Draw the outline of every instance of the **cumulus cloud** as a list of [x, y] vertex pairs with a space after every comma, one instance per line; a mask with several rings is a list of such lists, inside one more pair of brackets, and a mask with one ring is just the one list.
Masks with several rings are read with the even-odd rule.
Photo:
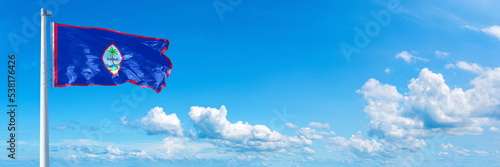
[[[199, 107], [192, 107], [189, 113], [190, 119], [193, 123], [195, 129], [189, 129], [186, 135], [183, 134], [183, 130], [179, 120], [175, 114], [167, 115], [162, 108], [156, 107], [150, 110], [146, 116], [136, 121], [150, 134], [168, 134], [172, 136], [165, 137], [161, 143], [147, 143], [126, 147], [115, 147], [115, 144], [91, 141], [87, 139], [71, 141], [64, 141], [53, 144], [52, 152], [61, 151], [68, 144], [67, 150], [72, 150], [77, 153], [74, 159], [79, 160], [86, 161], [91, 159], [95, 160], [116, 161], [141, 159], [182, 160], [191, 160], [212, 159], [216, 156], [222, 156], [219, 158], [234, 158], [234, 151], [239, 152], [253, 153], [263, 155], [269, 160], [270, 156], [289, 153], [298, 153], [304, 156], [315, 154], [314, 150], [306, 146], [312, 145], [312, 141], [303, 135], [297, 136], [286, 136], [263, 125], [251, 125], [247, 122], [244, 123], [240, 121], [233, 123], [227, 120], [227, 110], [223, 105], [220, 109]], [[321, 131], [308, 128], [314, 133], [322, 136], [333, 135], [334, 131]], [[135, 121], [127, 121], [127, 117], [122, 117], [121, 120], [123, 125], [130, 126]], [[83, 144], [81, 143], [92, 145], [92, 149], [75, 146]], [[290, 123], [286, 125], [297, 131], [299, 127]], [[130, 147], [140, 148], [146, 150], [130, 150]], [[153, 154], [146, 154], [147, 151]]]
[[489, 153], [485, 151], [482, 151], [474, 150], [474, 153], [478, 156], [485, 156], [489, 155]]
[[67, 160], [72, 161], [76, 163], [78, 162], [78, 159], [76, 155], [68, 155], [68, 156], [64, 158]]
[[455, 148], [451, 143], [445, 144], [441, 143], [443, 144], [440, 144], [440, 148], [446, 150], [453, 150], [451, 149]]
[[381, 156], [385, 155], [383, 145], [374, 139], [368, 140], [370, 139], [365, 139], [361, 134], [361, 132], [357, 132], [356, 134], [352, 135], [350, 139], [346, 139], [345, 137], [334, 137], [328, 138], [328, 142], [332, 144], [332, 146], [327, 148], [332, 150], [335, 151], [342, 151], [353, 155], [357, 157], [366, 157]]
[[437, 155], [439, 156], [450, 157], [451, 155], [447, 152], [438, 152]]
[[298, 126], [292, 123], [286, 123], [285, 126], [290, 129], [294, 129], [298, 128]]
[[270, 130], [267, 126], [261, 125], [251, 125], [246, 122], [244, 123], [240, 121], [233, 123], [229, 122], [226, 117], [228, 113], [224, 105], [219, 109], [193, 106], [190, 110], [189, 115], [191, 120], [194, 124], [194, 126], [198, 131], [198, 138], [205, 138], [209, 141], [217, 145], [238, 150], [243, 149], [259, 151], [266, 150], [278, 150], [284, 148], [299, 147], [312, 144], [312, 141], [304, 137], [290, 137], [279, 133], [279, 132]]
[[398, 92], [395, 86], [381, 83], [374, 79], [368, 80], [362, 88], [356, 92], [363, 94], [365, 99], [368, 103], [364, 110], [372, 120], [370, 122], [370, 134], [378, 136], [380, 138], [388, 138], [409, 139], [409, 137], [420, 138], [430, 137], [436, 134], [456, 135], [481, 134], [483, 130], [481, 126], [497, 119], [499, 114], [500, 96], [500, 69], [489, 70], [471, 82], [474, 87], [464, 92], [461, 88], [451, 89], [446, 85], [442, 75], [433, 73], [425, 67], [420, 73], [419, 77], [411, 80], [408, 86], [409, 92], [403, 95]]
[[123, 125], [127, 125], [128, 123], [128, 121], [126, 117], [124, 116], [123, 115], [120, 119], [121, 121], [122, 126]]
[[469, 29], [472, 30], [480, 32], [483, 32], [489, 35], [491, 35], [495, 37], [500, 40], [500, 26], [496, 25], [493, 25], [489, 27], [483, 28], [479, 28], [474, 26], [466, 25], [464, 27]]
[[64, 153], [77, 152], [81, 152], [87, 154], [94, 153], [94, 151], [93, 149], [88, 147], [84, 145], [78, 146], [80, 145], [66, 145], [64, 146], [59, 147], [55, 146], [52, 146], [50, 149], [50, 151], [55, 152], [59, 152], [59, 150], [66, 152]]
[[174, 159], [191, 158], [196, 156], [199, 151], [205, 149], [214, 147], [212, 144], [208, 143], [198, 143], [194, 142], [188, 138], [186, 137], [167, 137], [165, 138], [164, 138], [160, 146], [157, 150], [157, 155], [156, 156], [161, 159], [167, 159], [171, 160]]
[[154, 160], [154, 158], [152, 156], [148, 155], [146, 151], [142, 150], [140, 151], [133, 151], [129, 152], [129, 155], [128, 153], [127, 157], [131, 157], [141, 159], [141, 160], [146, 159]]
[[429, 61], [429, 60], [424, 58], [415, 56], [411, 54], [407, 51], [403, 51], [399, 53], [394, 57], [399, 58], [401, 58], [402, 59], [408, 63], [415, 62], [416, 60], [425, 61]]
[[395, 140], [391, 139], [379, 139], [378, 141], [374, 139], [370, 139], [362, 135], [360, 131], [355, 134], [348, 140], [343, 137], [329, 137], [326, 141], [332, 145], [326, 145], [327, 151], [340, 151], [349, 156], [356, 158], [368, 159], [377, 158], [390, 158], [395, 157], [404, 153], [415, 153], [419, 150], [427, 146], [424, 140], [412, 138]]
[[319, 131], [314, 129], [308, 128], [310, 127], [307, 127], [303, 128], [297, 129], [297, 133], [300, 135], [302, 135], [309, 139], [321, 140], [326, 135], [335, 135], [335, 132], [333, 131], [328, 131], [330, 132], [324, 131]]
[[295, 149], [291, 151], [292, 153], [290, 154], [302, 154], [309, 155], [316, 154], [315, 150], [312, 149], [308, 147], [305, 147], [301, 149]]
[[[140, 120], [136, 119], [135, 120], [131, 120], [131, 119], [124, 116], [122, 116], [121, 118], [120, 116], [120, 121], [123, 126], [133, 129], [137, 129], [137, 128], [141, 127], [141, 125]], [[148, 133], [148, 134], [152, 135], [149, 133]]]
[[390, 68], [387, 68], [383, 71], [388, 74], [391, 72]]
[[184, 130], [181, 126], [181, 125], [180, 121], [175, 113], [168, 115], [163, 111], [163, 108], [159, 107], [155, 107], [148, 112], [148, 115], [140, 119], [140, 122], [149, 135], [164, 134], [172, 135], [177, 136], [184, 136], [183, 132]]
[[[67, 140], [60, 143], [53, 143], [51, 149], [52, 153], [56, 151], [68, 155], [74, 154], [76, 159], [84, 161], [92, 160], [115, 161], [130, 160], [134, 161], [147, 159], [150, 160], [180, 160], [209, 159], [222, 154], [222, 153], [214, 151], [215, 147], [213, 144], [203, 141], [196, 140], [186, 137], [182, 137], [168, 136], [158, 142], [146, 143], [135, 143], [131, 145], [127, 145], [114, 143], [90, 141], [88, 139], [82, 140]], [[228, 156], [230, 154], [224, 154], [224, 156]], [[118, 144], [121, 147], [117, 147]]]
[[435, 54], [438, 58], [446, 58], [450, 55], [449, 54], [448, 52], [445, 52], [437, 50], [436, 49]]
[[[141, 150], [136, 150], [122, 149], [109, 145], [104, 148], [99, 148], [104, 151], [97, 150], [95, 151], [84, 146], [79, 147], [71, 145], [67, 145], [65, 149], [76, 151], [70, 153], [75, 153], [75, 155], [70, 157], [72, 158], [70, 160], [77, 162], [77, 160], [89, 161], [90, 160], [98, 160], [111, 161], [111, 162], [119, 160], [130, 159], [130, 158], [142, 160], [144, 159], [148, 159], [153, 160], [153, 157], [152, 157], [145, 152], [147, 151]], [[71, 152], [66, 152], [69, 153]]]
[[489, 130], [493, 132], [500, 132], [500, 129], [495, 127], [490, 127]]
[[154, 158], [148, 154], [147, 153], [146, 151], [142, 150], [127, 150], [129, 149], [122, 150], [118, 148], [114, 148], [111, 146], [107, 146], [104, 152], [102, 153], [97, 153], [85, 154], [87, 155], [81, 158], [89, 158], [94, 159], [96, 158], [108, 161], [114, 161], [132, 158], [143, 159], [148, 159], [153, 160]]
[[162, 144], [159, 148], [164, 150], [161, 152], [164, 153], [163, 156], [165, 159], [169, 159], [173, 157], [174, 157], [174, 153], [184, 150], [187, 148], [186, 144], [188, 140], [188, 138], [187, 138], [168, 137], [164, 138]]
[[330, 128], [330, 125], [327, 123], [321, 124], [323, 123], [317, 122], [310, 122], [308, 125], [311, 127], [315, 128], [319, 128], [328, 129]]
[[[378, 141], [371, 142], [373, 150], [381, 149], [384, 156], [390, 156], [395, 151], [406, 150], [412, 152], [416, 151], [427, 146], [424, 140], [437, 135], [476, 135], [480, 134], [484, 131], [482, 126], [489, 125], [497, 121], [500, 117], [500, 68], [490, 69], [485, 67], [480, 75], [471, 81], [473, 87], [465, 91], [460, 88], [451, 89], [446, 83], [442, 75], [434, 73], [426, 68], [423, 68], [417, 78], [411, 79], [408, 85], [408, 92], [401, 94], [395, 86], [381, 83], [375, 79], [370, 79], [356, 92], [362, 94], [367, 104], [363, 110], [371, 120], [368, 129], [368, 135], [377, 137]], [[340, 137], [329, 138], [330, 142], [338, 145], [344, 143], [344, 146], [348, 148], [349, 141]], [[470, 151], [464, 149], [456, 151], [457, 154], [465, 156], [470, 155]], [[354, 154], [369, 155], [358, 149], [350, 149]], [[350, 139], [359, 139], [361, 135], [357, 134]]]
[[485, 28], [481, 29], [482, 32], [486, 33], [495, 37], [500, 40], [500, 26], [495, 25]]
[[304, 147], [304, 153], [309, 154], [315, 154], [315, 151], [313, 149], [306, 147]]
[[114, 155], [121, 155], [123, 154], [123, 150], [122, 152], [119, 148], [114, 148], [110, 145], [108, 146], [104, 149], [108, 152], [107, 153]]
[[452, 151], [458, 155], [461, 156], [470, 156], [470, 150], [467, 150], [467, 149], [455, 146], [451, 145], [453, 144], [447, 143], [449, 144], [440, 144], [440, 148], [444, 150], [447, 150]]
[[449, 63], [445, 65], [445, 68], [448, 69], [455, 68], [455, 65], [451, 63]]
[[475, 63], [468, 63], [464, 61], [459, 61], [456, 63], [456, 67], [457, 67], [464, 70], [472, 72], [478, 74], [480, 74], [484, 72], [484, 68], [481, 66]]

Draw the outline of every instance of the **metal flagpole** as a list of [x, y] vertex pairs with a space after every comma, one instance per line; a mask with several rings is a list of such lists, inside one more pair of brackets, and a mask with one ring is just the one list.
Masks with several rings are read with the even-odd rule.
[[47, 94], [48, 90], [47, 85], [47, 48], [46, 21], [46, 17], [51, 15], [51, 12], [46, 10], [47, 9], [43, 8], [41, 10], [41, 57], [40, 80], [40, 167], [49, 167], [49, 147], [48, 124], [48, 98]]

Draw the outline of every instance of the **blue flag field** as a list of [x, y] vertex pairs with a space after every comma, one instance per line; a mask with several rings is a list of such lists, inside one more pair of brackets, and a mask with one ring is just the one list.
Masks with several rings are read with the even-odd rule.
[[108, 86], [116, 86], [127, 82], [138, 85], [144, 88], [153, 88], [158, 94], [164, 86], [165, 88], [165, 80], [169, 75], [171, 71], [172, 65], [169, 58], [163, 53], [168, 49], [169, 41], [165, 39], [147, 37], [124, 33], [104, 28], [84, 27], [53, 23], [53, 70], [54, 87], [81, 86], [99, 85]]

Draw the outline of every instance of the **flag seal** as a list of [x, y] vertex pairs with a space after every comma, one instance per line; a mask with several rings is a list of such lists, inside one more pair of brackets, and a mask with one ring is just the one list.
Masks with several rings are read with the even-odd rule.
[[114, 45], [116, 44], [112, 43], [104, 50], [102, 57], [102, 59], [103, 63], [109, 72], [114, 76], [116, 76], [120, 70], [121, 64], [123, 60], [123, 57], [119, 49]]

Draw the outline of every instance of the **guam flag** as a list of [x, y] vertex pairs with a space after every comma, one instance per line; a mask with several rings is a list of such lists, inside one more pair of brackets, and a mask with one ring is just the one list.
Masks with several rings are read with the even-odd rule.
[[172, 66], [170, 59], [163, 54], [168, 49], [169, 41], [165, 39], [147, 37], [119, 32], [110, 29], [86, 27], [82, 27], [53, 23], [52, 36], [53, 34], [53, 78], [55, 87], [80, 86], [100, 85], [109, 86], [114, 86], [129, 82], [140, 86], [144, 88], [148, 87], [154, 89], [158, 94], [164, 86], [165, 88], [165, 78], [169, 76]]

